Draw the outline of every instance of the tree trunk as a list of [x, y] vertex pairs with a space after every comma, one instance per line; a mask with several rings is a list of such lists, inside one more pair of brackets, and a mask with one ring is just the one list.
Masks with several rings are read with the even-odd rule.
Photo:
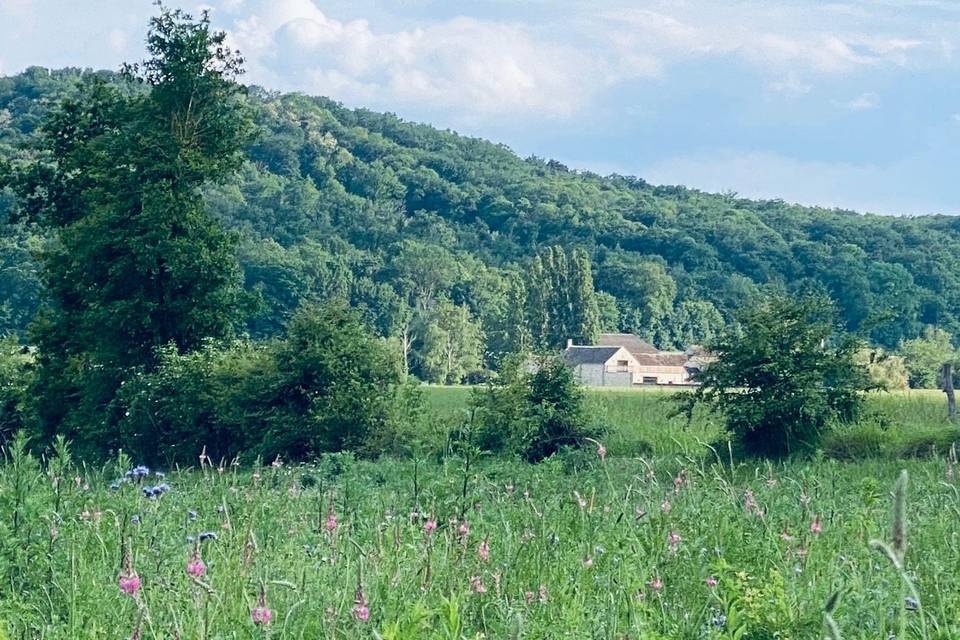
[[943, 389], [947, 398], [948, 416], [951, 421], [955, 420], [957, 411], [953, 384], [952, 363], [944, 363], [942, 367], [943, 383]]

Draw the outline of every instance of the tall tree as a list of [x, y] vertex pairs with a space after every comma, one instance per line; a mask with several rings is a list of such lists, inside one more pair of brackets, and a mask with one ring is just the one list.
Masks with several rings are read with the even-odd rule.
[[578, 344], [592, 344], [597, 341], [600, 331], [600, 317], [597, 299], [594, 289], [589, 255], [582, 249], [574, 249], [570, 266], [570, 276], [568, 281], [570, 300], [570, 318], [569, 327], [570, 337]]
[[249, 298], [243, 292], [234, 239], [206, 213], [200, 189], [204, 184], [225, 178], [239, 166], [242, 151], [253, 130], [242, 88], [234, 80], [242, 70], [242, 58], [225, 45], [225, 33], [212, 31], [206, 12], [199, 18], [165, 9], [151, 21], [147, 41], [149, 60], [122, 69], [127, 86], [122, 90], [95, 79], [84, 83], [77, 97], [63, 102], [43, 128], [44, 157], [23, 171], [17, 183], [24, 211], [52, 229], [56, 240], [41, 258], [48, 300], [33, 333], [40, 350], [37, 390], [43, 419], [51, 430], [78, 408], [71, 400], [77, 398], [86, 403], [86, 418], [100, 417], [130, 367], [153, 367], [158, 346], [172, 344], [182, 353], [198, 347], [206, 337], [228, 337], [242, 320]]

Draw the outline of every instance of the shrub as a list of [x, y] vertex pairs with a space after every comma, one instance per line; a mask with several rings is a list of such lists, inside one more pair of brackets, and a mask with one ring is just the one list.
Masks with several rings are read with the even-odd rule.
[[33, 357], [29, 350], [21, 345], [13, 336], [0, 339], [0, 445], [6, 442], [13, 434], [24, 427], [26, 410], [25, 403], [32, 373]]
[[797, 299], [776, 295], [742, 315], [739, 325], [728, 330], [710, 349], [717, 359], [700, 374], [701, 387], [678, 397], [685, 411], [690, 412], [697, 403], [704, 403], [720, 411], [733, 438], [747, 454], [780, 456], [817, 449], [825, 429], [839, 422], [854, 421], [863, 404], [862, 391], [872, 388], [866, 369], [854, 362], [859, 343], [841, 331], [832, 302], [824, 296], [806, 295]]
[[212, 460], [231, 459], [259, 441], [258, 425], [255, 418], [265, 400], [263, 382], [272, 378], [275, 365], [269, 349], [262, 345], [240, 340], [226, 343], [208, 342], [192, 353], [180, 354], [172, 344], [158, 350], [157, 367], [149, 373], [139, 371], [128, 377], [120, 389], [119, 398], [126, 409], [120, 423], [123, 447], [138, 454], [138, 460], [155, 464], [194, 463], [204, 447]]
[[477, 445], [486, 450], [515, 452], [530, 462], [538, 462], [567, 447], [581, 447], [587, 439], [598, 435], [598, 431], [591, 423], [585, 410], [583, 390], [578, 386], [570, 369], [559, 357], [540, 357], [528, 368], [526, 362], [516, 359], [504, 364], [505, 371], [497, 381], [473, 392], [471, 402], [475, 423], [474, 436]]
[[307, 307], [298, 312], [289, 323], [286, 339], [275, 346], [275, 379], [265, 382], [269, 389], [267, 400], [259, 415], [265, 429], [258, 448], [263, 455], [271, 457], [280, 454], [295, 458], [311, 457], [323, 452], [350, 450], [373, 453], [363, 445], [371, 438], [380, 437], [395, 427], [395, 394], [402, 378], [395, 358], [361, 321], [357, 312], [339, 302]]

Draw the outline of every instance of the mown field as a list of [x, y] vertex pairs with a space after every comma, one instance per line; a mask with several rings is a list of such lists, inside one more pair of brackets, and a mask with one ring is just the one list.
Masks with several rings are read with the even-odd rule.
[[[960, 488], [947, 444], [955, 432], [940, 415], [943, 398], [933, 393], [871, 397], [875, 416], [836, 437], [847, 445], [878, 442], [877, 455], [856, 461], [836, 459], [826, 452], [810, 460], [778, 464], [730, 460], [725, 451], [705, 447], [720, 433], [715, 421], [668, 419], [662, 393], [596, 392], [588, 400], [610, 427], [604, 459], [593, 449], [561, 455], [537, 466], [486, 456], [471, 460], [435, 451], [416, 460], [357, 461], [348, 455], [333, 455], [309, 465], [242, 468], [205, 461], [191, 469], [165, 469], [164, 477], [125, 478], [137, 461], [123, 459], [96, 469], [72, 460], [63, 451], [40, 460], [9, 448], [0, 475], [0, 618], [10, 638], [682, 638], [824, 638], [824, 605], [839, 592], [833, 616], [843, 638], [960, 638]], [[901, 469], [908, 469], [906, 549], [902, 573], [870, 540], [893, 542], [893, 487]], [[467, 389], [427, 389], [428, 409], [438, 430], [463, 416]]]

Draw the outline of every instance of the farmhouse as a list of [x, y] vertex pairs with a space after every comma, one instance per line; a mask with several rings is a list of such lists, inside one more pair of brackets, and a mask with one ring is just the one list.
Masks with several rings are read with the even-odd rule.
[[696, 346], [685, 352], [662, 352], [649, 343], [632, 334], [601, 334], [596, 345], [591, 346], [575, 345], [570, 340], [564, 354], [565, 360], [572, 367], [577, 378], [583, 384], [589, 386], [627, 387], [643, 385], [696, 385], [695, 376], [705, 366], [706, 358]]

